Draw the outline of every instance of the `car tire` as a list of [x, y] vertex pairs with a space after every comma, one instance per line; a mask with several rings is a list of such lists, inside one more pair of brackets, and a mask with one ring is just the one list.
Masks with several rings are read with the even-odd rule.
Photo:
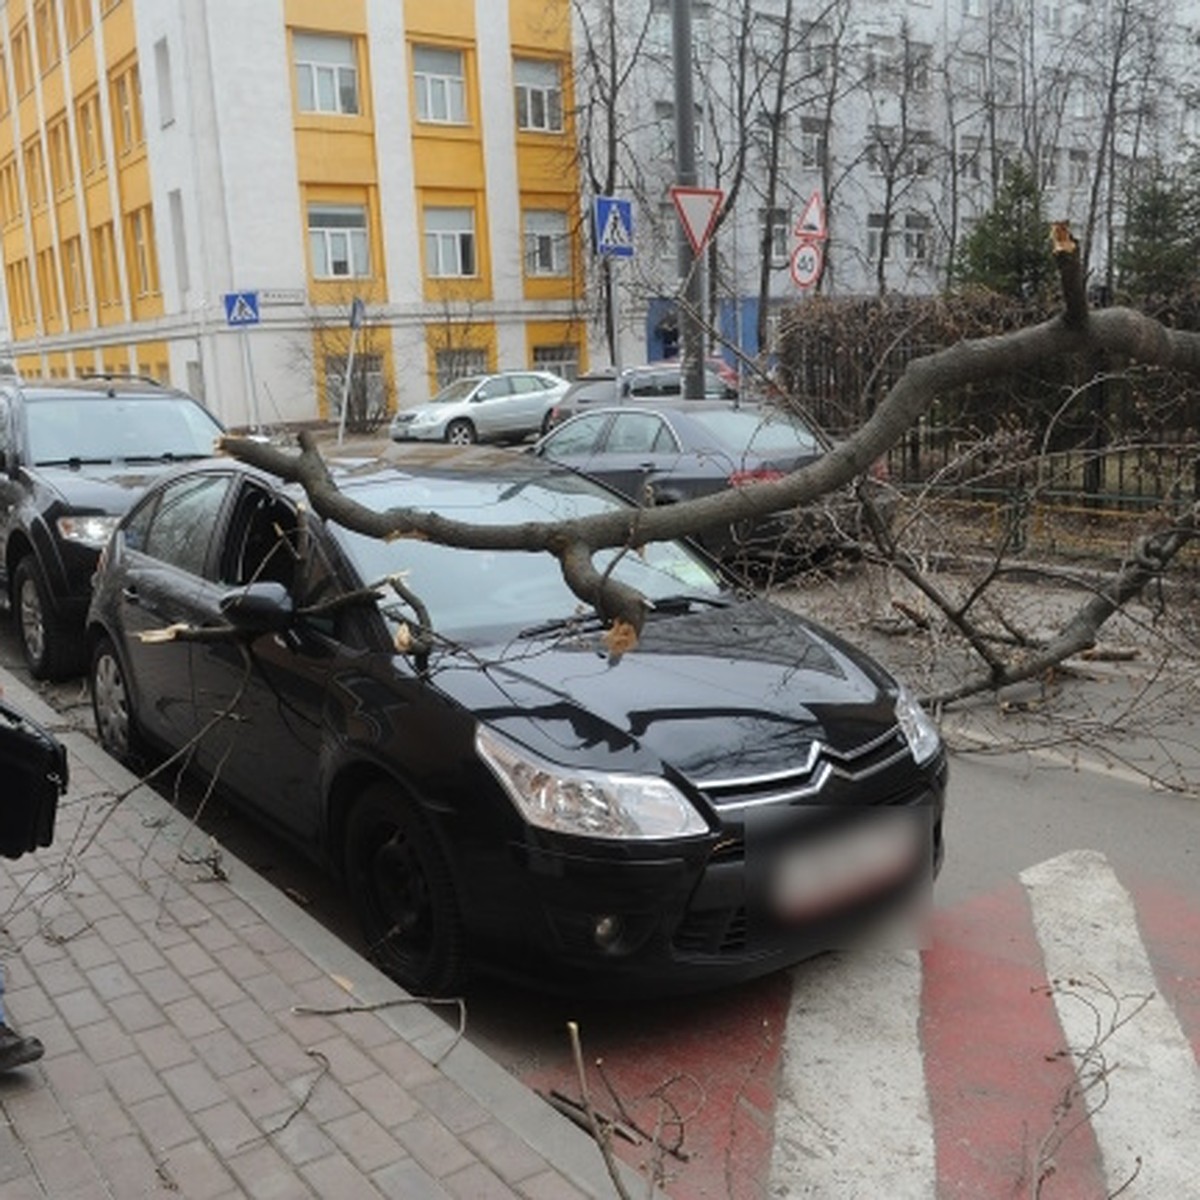
[[432, 830], [415, 806], [404, 798], [396, 785], [380, 782], [369, 787], [355, 800], [347, 821], [344, 855], [346, 885], [366, 940], [369, 957], [384, 971], [415, 995], [444, 995], [457, 989], [465, 980], [465, 935], [450, 868]]
[[81, 673], [86, 661], [83, 631], [61, 617], [54, 607], [42, 572], [32, 554], [27, 554], [17, 565], [13, 575], [12, 605], [16, 631], [29, 670], [33, 678], [40, 680], [61, 680]]
[[447, 426], [444, 437], [446, 442], [455, 445], [472, 445], [478, 440], [475, 428], [469, 420], [463, 419], [456, 419]]
[[134, 714], [124, 668], [111, 640], [105, 635], [96, 642], [91, 658], [89, 685], [95, 726], [100, 744], [110, 755], [127, 764], [135, 764], [141, 760], [144, 745]]

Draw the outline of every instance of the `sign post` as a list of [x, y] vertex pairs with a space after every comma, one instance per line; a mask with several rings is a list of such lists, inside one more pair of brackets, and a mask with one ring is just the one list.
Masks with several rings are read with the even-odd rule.
[[242, 353], [244, 377], [250, 402], [250, 414], [253, 428], [257, 431], [260, 427], [259, 409], [248, 332], [249, 326], [260, 324], [259, 295], [257, 291], [224, 293], [223, 300], [227, 325], [238, 330]]
[[349, 322], [351, 332], [349, 349], [343, 384], [339, 422], [338, 443], [339, 447], [343, 442], [354, 366], [358, 332], [365, 319], [365, 303], [360, 297], [354, 297], [351, 307]]
[[619, 301], [617, 282], [617, 259], [634, 257], [632, 218], [632, 206], [630, 201], [614, 197], [596, 196], [594, 214], [597, 251], [606, 260], [609, 282], [609, 317], [611, 325], [611, 342], [613, 366], [619, 379], [622, 367], [620, 350]]

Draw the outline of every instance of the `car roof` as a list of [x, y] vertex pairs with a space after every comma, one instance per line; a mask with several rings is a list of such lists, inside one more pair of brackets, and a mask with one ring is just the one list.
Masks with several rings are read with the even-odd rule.
[[9, 383], [10, 390], [19, 391], [27, 401], [67, 398], [111, 398], [118, 395], [126, 397], [195, 399], [186, 393], [146, 377], [123, 375], [97, 375], [68, 379], [23, 379]]

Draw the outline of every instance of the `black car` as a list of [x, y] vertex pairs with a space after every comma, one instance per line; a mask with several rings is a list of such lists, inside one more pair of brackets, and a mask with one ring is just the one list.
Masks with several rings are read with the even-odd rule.
[[[552, 430], [531, 449], [536, 455], [570, 466], [643, 503], [661, 505], [676, 503], [752, 483], [777, 479], [822, 457], [828, 443], [798, 418], [780, 409], [735, 401], [662, 400], [591, 408]], [[816, 522], [791, 511], [700, 533], [697, 540], [710, 552], [724, 559], [756, 554], [768, 558], [786, 547], [811, 546]]]
[[0, 383], [0, 583], [5, 589], [27, 664], [35, 678], [64, 678], [87, 667], [83, 631], [92, 575], [100, 552], [120, 517], [153, 478], [174, 463], [210, 456], [223, 428], [202, 405], [187, 395], [153, 383], [124, 377], [99, 377], [75, 381], [25, 382], [13, 379]]
[[[456, 989], [470, 963], [523, 978], [641, 990], [699, 988], [764, 974], [836, 945], [926, 881], [940, 858], [945, 757], [937, 731], [915, 701], [879, 665], [826, 631], [763, 600], [741, 599], [685, 545], [667, 542], [618, 556], [612, 571], [652, 602], [639, 647], [614, 659], [605, 649], [600, 625], [567, 589], [550, 555], [453, 549], [416, 539], [376, 540], [319, 520], [295, 489], [228, 459], [188, 468], [156, 484], [122, 522], [103, 556], [89, 617], [92, 701], [102, 744], [117, 755], [184, 748], [255, 816], [343, 875], [371, 953], [398, 981], [419, 994]], [[560, 521], [625, 503], [576, 473], [504, 451], [432, 445], [391, 449], [386, 459], [345, 467], [335, 477], [344, 495], [376, 511], [407, 505], [472, 522]], [[178, 623], [231, 634], [145, 642], [139, 635]], [[405, 591], [422, 599], [436, 635], [419, 653], [418, 620]]]

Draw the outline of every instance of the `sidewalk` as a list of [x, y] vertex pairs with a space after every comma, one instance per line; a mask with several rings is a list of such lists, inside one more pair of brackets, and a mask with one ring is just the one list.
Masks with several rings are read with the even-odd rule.
[[[498, 1200], [603, 1200], [618, 1195], [595, 1144], [578, 1129], [258, 876], [222, 849], [223, 880], [204, 864], [207, 838], [145, 787], [114, 805], [137, 781], [83, 734], [66, 728], [34, 692], [0, 668], [5, 698], [59, 734], [70, 754], [71, 788], [60, 804], [55, 845], [16, 861], [0, 860], [0, 956], [6, 967], [6, 1007], [13, 1025], [45, 1042], [44, 1060], [0, 1077], [0, 1196], [5, 1200], [129, 1200], [136, 1197], [177, 1197], [183, 1200], [297, 1200], [308, 1197]], [[645, 1183], [630, 1175], [629, 1190], [644, 1195]], [[185, 840], [192, 863], [181, 862], [177, 848]]]

